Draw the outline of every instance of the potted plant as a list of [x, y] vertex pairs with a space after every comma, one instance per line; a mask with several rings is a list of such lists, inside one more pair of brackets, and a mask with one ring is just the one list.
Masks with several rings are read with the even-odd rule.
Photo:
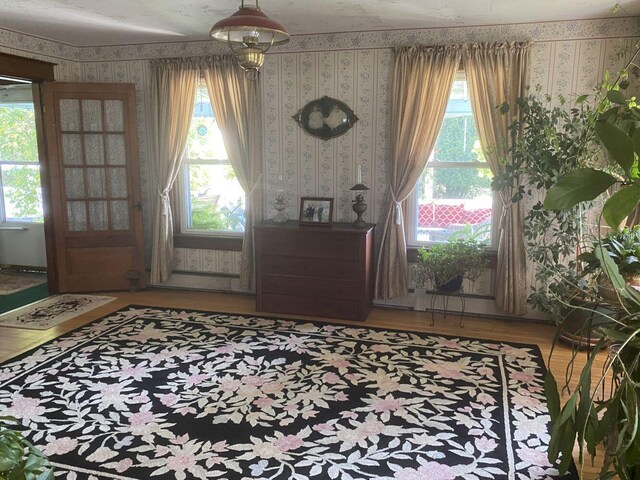
[[16, 420], [10, 417], [0, 417], [0, 480], [54, 480], [54, 475], [53, 468], [43, 454], [27, 440], [24, 437], [21, 433], [8, 428], [7, 423], [15, 423]]
[[614, 303], [618, 302], [618, 296], [605, 272], [601, 268], [601, 264], [596, 255], [597, 250], [601, 247], [606, 254], [611, 258], [616, 265], [626, 284], [636, 286], [640, 283], [640, 224], [632, 227], [625, 227], [621, 230], [611, 232], [601, 240], [595, 243], [592, 249], [580, 255], [579, 259], [586, 263], [585, 272], [598, 272], [598, 290], [603, 300]]
[[[625, 246], [626, 240], [633, 241], [636, 231], [623, 231], [595, 244], [592, 255], [600, 272], [608, 278], [616, 295], [612, 301], [619, 312], [608, 327], [600, 327], [603, 338], [588, 356], [577, 386], [565, 404], [561, 406], [556, 381], [549, 371], [545, 388], [549, 401], [549, 408], [554, 425], [549, 450], [551, 462], [562, 456], [561, 471], [567, 470], [576, 438], [579, 446], [580, 462], [584, 462], [585, 452], [595, 456], [597, 444], [606, 444], [606, 455], [600, 478], [607, 479], [617, 476], [622, 480], [634, 480], [640, 478], [640, 341], [640, 294], [626, 283], [621, 271], [631, 270], [636, 261], [632, 244]], [[628, 101], [623, 93], [629, 84], [625, 79], [616, 83], [607, 93], [608, 107], [599, 109], [595, 132], [607, 153], [608, 163], [604, 168], [583, 167], [566, 172], [548, 192], [544, 204], [545, 208], [561, 211], [572, 208], [582, 201], [594, 199], [615, 185], [620, 188], [604, 202], [601, 215], [611, 228], [618, 232], [621, 223], [640, 203], [640, 129], [638, 125], [640, 109], [632, 96]], [[617, 348], [610, 350], [606, 369], [598, 377], [596, 385], [591, 384], [593, 366], [598, 350], [615, 343]], [[600, 386], [612, 378], [615, 382], [608, 399], [599, 401]]]
[[633, 285], [640, 283], [640, 225], [636, 225], [632, 227], [626, 227], [619, 231], [614, 231], [608, 235], [602, 240], [601, 244], [618, 267], [620, 273], [625, 279], [626, 283]]
[[415, 281], [417, 286], [424, 286], [430, 283], [436, 290], [450, 292], [460, 290], [464, 278], [474, 281], [480, 276], [482, 272], [488, 265], [488, 261], [485, 249], [485, 245], [478, 241], [471, 239], [458, 239], [427, 247], [419, 247], [418, 252], [418, 257], [414, 272]]
[[562, 97], [557, 98], [555, 104], [549, 95], [542, 95], [539, 86], [530, 95], [516, 100], [516, 105], [502, 105], [501, 110], [504, 115], [512, 115], [515, 108], [518, 113], [517, 120], [510, 125], [512, 140], [509, 150], [510, 157], [502, 172], [494, 177], [491, 185], [494, 190], [511, 192], [511, 203], [523, 203], [526, 207], [523, 220], [524, 244], [529, 263], [533, 269], [535, 281], [526, 302], [556, 323], [561, 324], [573, 308], [571, 301], [591, 300], [590, 284], [580, 277], [577, 255], [588, 233], [585, 228], [586, 217], [592, 205], [588, 202], [580, 202], [563, 211], [543, 209], [539, 191], [551, 188], [565, 173], [590, 164], [600, 153], [594, 138], [596, 111], [586, 96], [578, 97], [574, 108], [568, 108], [566, 100]]

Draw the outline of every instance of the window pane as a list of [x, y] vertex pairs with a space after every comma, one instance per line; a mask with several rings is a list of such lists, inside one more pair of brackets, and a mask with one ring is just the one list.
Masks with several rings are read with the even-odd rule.
[[492, 175], [488, 169], [470, 168], [426, 168], [418, 184], [417, 235], [417, 241], [446, 242], [454, 232], [466, 231], [478, 236], [478, 240], [489, 241], [491, 232], [492, 196], [490, 185]]
[[196, 95], [196, 99], [193, 117], [188, 136], [187, 151], [187, 158], [194, 159], [224, 160], [228, 159], [227, 153], [225, 148], [221, 131], [214, 117], [213, 111], [206, 88], [200, 87]]
[[65, 180], [65, 194], [68, 199], [80, 199], [86, 197], [85, 191], [84, 172], [83, 168], [64, 168]]
[[0, 105], [0, 162], [30, 162], [37, 163], [39, 160], [38, 155], [37, 142], [33, 104], [24, 104], [10, 105]]
[[5, 215], [7, 221], [18, 221], [43, 222], [42, 195], [40, 183], [39, 166], [35, 165], [24, 165], [20, 166], [6, 165], [1, 165], [1, 176], [3, 187]]
[[68, 227], [69, 231], [87, 231], [87, 221], [86, 202], [82, 201], [67, 201]]
[[105, 129], [108, 131], [124, 131], [124, 125], [123, 100], [105, 100], [104, 103], [106, 127]]
[[244, 228], [245, 195], [230, 165], [190, 164], [187, 167], [187, 180], [189, 204], [188, 214], [190, 218], [189, 228], [194, 230], [221, 231], [233, 231], [242, 232]]
[[415, 222], [416, 228], [415, 237], [418, 242], [443, 242], [459, 236], [471, 237], [489, 243], [491, 241], [493, 197], [490, 184], [492, 176], [489, 168], [479, 168], [475, 162], [485, 162], [472, 112], [465, 80], [456, 80], [453, 86], [442, 127], [435, 145], [434, 152], [417, 185], [416, 192], [417, 201]]
[[450, 116], [445, 118], [434, 149], [434, 160], [440, 162], [466, 162], [485, 161], [483, 153], [480, 144], [473, 116], [469, 115]]
[[79, 100], [71, 99], [61, 99], [59, 103], [61, 127], [61, 131], [80, 131], [80, 105]]
[[100, 100], [82, 100], [83, 126], [84, 131], [102, 131], [102, 104]]
[[111, 224], [113, 230], [128, 230], [130, 226], [129, 217], [128, 202], [125, 200], [119, 200], [110, 202], [111, 210]]
[[466, 80], [455, 80], [452, 87], [450, 96], [450, 100], [455, 99], [468, 100], [468, 92], [467, 87]]

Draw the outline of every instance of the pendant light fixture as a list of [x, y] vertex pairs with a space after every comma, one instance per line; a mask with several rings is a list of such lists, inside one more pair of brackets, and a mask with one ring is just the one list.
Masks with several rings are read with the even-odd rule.
[[210, 32], [211, 37], [219, 41], [227, 43], [237, 58], [240, 66], [256, 77], [259, 69], [263, 65], [265, 53], [274, 45], [282, 45], [289, 41], [289, 34], [283, 26], [271, 19], [261, 11], [256, 0], [255, 6], [245, 6], [244, 0], [241, 0], [241, 5], [238, 11], [229, 17], [214, 24]]

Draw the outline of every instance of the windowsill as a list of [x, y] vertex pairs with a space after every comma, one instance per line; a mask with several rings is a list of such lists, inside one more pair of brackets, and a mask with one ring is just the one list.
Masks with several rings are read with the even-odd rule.
[[242, 252], [243, 240], [242, 236], [217, 236], [198, 234], [174, 234], [174, 247], [179, 248], [201, 249], [208, 250], [235, 251]]
[[[413, 263], [417, 262], [418, 256], [418, 249], [421, 247], [409, 246], [407, 248], [407, 259], [409, 263]], [[496, 268], [497, 264], [497, 250], [491, 249], [487, 249], [486, 252], [489, 259], [489, 268]], [[426, 246], [424, 247], [428, 249], [430, 247]]]

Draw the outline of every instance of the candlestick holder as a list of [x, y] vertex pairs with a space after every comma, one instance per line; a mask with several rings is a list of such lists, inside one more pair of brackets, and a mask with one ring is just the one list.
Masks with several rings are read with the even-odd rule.
[[370, 189], [361, 183], [359, 183], [350, 188], [350, 190], [357, 192], [355, 199], [352, 204], [353, 211], [357, 214], [357, 218], [353, 224], [355, 228], [362, 228], [366, 226], [366, 222], [361, 218], [367, 209], [367, 205], [364, 200], [363, 192], [367, 191]]

